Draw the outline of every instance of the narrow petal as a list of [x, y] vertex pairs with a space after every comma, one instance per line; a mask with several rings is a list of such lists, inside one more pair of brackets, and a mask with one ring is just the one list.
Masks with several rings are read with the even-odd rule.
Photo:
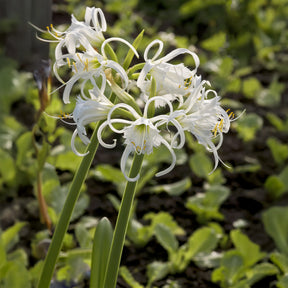
[[75, 128], [73, 135], [72, 133], [71, 142], [71, 148], [74, 153], [78, 156], [83, 157], [87, 155], [88, 153], [89, 155], [89, 151], [85, 153], [82, 153], [78, 152], [75, 146], [75, 141], [76, 137], [78, 134], [77, 128], [76, 130]]
[[119, 37], [112, 37], [107, 39], [102, 43], [101, 48], [101, 53], [107, 60], [106, 52], [105, 54], [105, 49], [104, 49], [107, 43], [114, 41], [118, 41], [123, 43], [127, 45], [134, 53], [137, 58], [139, 58], [139, 55], [135, 48], [134, 48], [132, 44], [131, 44], [127, 41]]
[[121, 162], [120, 164], [121, 170], [123, 174], [127, 181], [132, 182], [134, 182], [138, 180], [140, 176], [140, 174], [133, 178], [128, 177], [125, 171], [126, 164], [130, 153], [134, 151], [134, 147], [131, 145], [127, 145], [123, 153], [121, 158]]
[[172, 157], [172, 162], [170, 166], [166, 169], [162, 171], [157, 173], [155, 176], [158, 177], [162, 176], [172, 171], [176, 164], [176, 157], [175, 153], [167, 141], [166, 141], [163, 137], [161, 142], [166, 146], [170, 153]]
[[108, 122], [106, 121], [102, 123], [99, 128], [97, 132], [97, 137], [100, 145], [101, 145], [106, 148], [110, 149], [115, 148], [117, 140], [115, 139], [113, 140], [113, 144], [108, 144], [103, 141], [102, 136], [102, 134], [101, 136], [103, 130], [108, 124]]
[[[145, 62], [149, 60], [152, 60], [152, 61], [156, 59], [161, 53], [163, 49], [163, 42], [161, 40], [155, 39], [157, 40], [152, 41], [146, 48], [144, 52], [144, 58]], [[158, 49], [155, 54], [151, 59], [148, 58], [148, 56], [149, 50], [156, 44], [160, 45], [159, 46]]]

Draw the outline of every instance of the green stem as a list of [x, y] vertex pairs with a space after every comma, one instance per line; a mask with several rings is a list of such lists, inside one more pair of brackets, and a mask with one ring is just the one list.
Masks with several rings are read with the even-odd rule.
[[38, 288], [48, 288], [50, 285], [57, 259], [61, 249], [64, 236], [67, 231], [73, 210], [80, 194], [81, 187], [86, 178], [87, 174], [92, 162], [99, 144], [97, 137], [97, 131], [101, 123], [100, 121], [97, 125], [91, 138], [91, 141], [87, 149], [89, 152], [82, 160], [77, 170], [72, 183], [70, 189], [55, 230], [44, 264], [38, 285]]
[[[132, 210], [136, 187], [137, 182], [127, 182], [125, 190], [122, 199], [116, 224], [111, 247], [105, 278], [105, 288], [115, 288], [117, 280], [118, 274], [125, 238], [129, 222], [129, 218]], [[143, 160], [144, 154], [139, 154], [135, 153], [131, 169], [130, 170], [129, 177], [133, 178], [137, 176], [141, 169]]]

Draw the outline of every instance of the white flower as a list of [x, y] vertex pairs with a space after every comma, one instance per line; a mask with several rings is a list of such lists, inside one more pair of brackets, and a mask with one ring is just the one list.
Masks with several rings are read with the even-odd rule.
[[82, 154], [77, 151], [75, 147], [75, 139], [77, 135], [78, 135], [84, 144], [88, 145], [90, 142], [86, 132], [85, 126], [91, 123], [106, 119], [109, 111], [114, 105], [102, 94], [96, 94], [95, 91], [90, 90], [90, 92], [92, 99], [85, 100], [78, 96], [75, 108], [72, 115], [73, 119], [77, 126], [72, 136], [71, 142], [71, 146], [74, 153], [79, 156], [85, 156], [88, 152], [86, 154]]
[[[187, 91], [191, 86], [194, 77], [196, 77], [196, 72], [199, 65], [199, 58], [195, 53], [187, 49], [181, 48], [176, 49], [160, 59], [157, 59], [163, 48], [163, 42], [159, 40], [154, 40], [145, 48], [144, 56], [145, 64], [137, 80], [137, 86], [141, 89], [143, 98], [146, 102], [149, 97], [152, 79], [148, 77], [148, 72], [156, 81], [156, 95], [164, 97], [171, 101], [177, 99], [182, 103], [182, 98], [187, 92]], [[171, 60], [182, 54], [188, 54], [192, 56], [195, 63], [195, 69], [191, 71], [191, 70], [185, 67], [183, 63], [175, 65], [168, 63]], [[148, 57], [149, 50], [155, 45], [159, 45], [158, 49], [154, 56], [150, 60]], [[157, 107], [166, 103], [155, 103]]]
[[[129, 178], [126, 173], [125, 169], [128, 157], [131, 153], [144, 154], [148, 154], [152, 153], [154, 147], [159, 147], [162, 143], [168, 149], [171, 155], [172, 159], [171, 165], [163, 171], [157, 173], [156, 176], [161, 176], [170, 172], [174, 167], [176, 163], [176, 156], [173, 149], [178, 149], [182, 148], [185, 142], [185, 137], [184, 132], [178, 121], [171, 117], [173, 113], [173, 108], [170, 102], [162, 97], [158, 96], [149, 99], [144, 108], [143, 116], [141, 116], [130, 106], [124, 103], [119, 103], [112, 108], [108, 114], [107, 119], [99, 128], [98, 133], [98, 140], [101, 145], [107, 148], [114, 148], [116, 145], [116, 139], [113, 144], [108, 144], [103, 141], [101, 135], [104, 128], [108, 126], [114, 133], [123, 134], [125, 141], [126, 147], [122, 155], [121, 162], [121, 169], [125, 177], [129, 181], [137, 181], [139, 178], [139, 174], [133, 178]], [[148, 119], [148, 108], [151, 102], [159, 100], [166, 102], [169, 108], [170, 112], [169, 114], [155, 116]], [[127, 109], [136, 120], [116, 119], [112, 119], [112, 113], [119, 108]], [[177, 131], [170, 144], [161, 134], [164, 131], [162, 127], [167, 128], [170, 123], [175, 127]], [[119, 129], [115, 128], [114, 123], [123, 124], [125, 128]], [[179, 142], [177, 146], [176, 142], [176, 138], [179, 138]], [[169, 133], [169, 130], [165, 131]]]
[[[87, 81], [90, 81], [94, 88], [102, 92], [105, 90], [107, 80], [105, 73], [105, 69], [110, 68], [114, 70], [119, 74], [122, 79], [124, 84], [125, 89], [128, 85], [128, 77], [125, 71], [121, 65], [116, 62], [112, 60], [107, 59], [105, 52], [105, 47], [109, 42], [116, 41], [121, 42], [127, 45], [134, 53], [138, 57], [138, 53], [132, 45], [124, 39], [116, 37], [112, 37], [104, 41], [101, 46], [101, 54], [94, 49], [89, 49], [83, 53], [79, 53], [62, 55], [60, 59], [54, 63], [53, 69], [55, 74], [59, 81], [61, 81], [65, 87], [63, 94], [63, 99], [64, 103], [70, 103], [69, 98], [72, 88], [77, 81], [81, 79], [83, 81], [81, 84], [81, 94], [85, 99], [84, 89], [86, 85]], [[74, 75], [65, 83], [60, 77], [57, 71], [58, 68], [62, 66], [63, 59], [66, 59], [66, 64], [71, 68]], [[102, 78], [101, 83], [101, 87], [99, 88], [95, 80], [100, 77]]]
[[[233, 117], [233, 113], [228, 114], [220, 105], [220, 98], [213, 89], [205, 91], [203, 85], [206, 81], [202, 81], [197, 87], [180, 108], [182, 109], [183, 113], [179, 114], [176, 118], [182, 126], [184, 130], [191, 132], [195, 136], [199, 143], [203, 145], [207, 150], [213, 153], [215, 161], [214, 169], [211, 173], [217, 168], [220, 159], [217, 150], [221, 147], [223, 140], [223, 133], [227, 133], [230, 127], [230, 122]], [[218, 139], [218, 145], [214, 144], [214, 139]], [[209, 97], [212, 93], [212, 98]]]
[[[47, 28], [48, 33], [56, 40], [53, 41], [47, 40], [48, 42], [59, 42], [55, 49], [55, 57], [59, 64], [65, 65], [63, 60], [61, 61], [63, 54], [61, 49], [66, 48], [69, 54], [74, 54], [78, 48], [86, 50], [90, 49], [94, 47], [99, 47], [104, 40], [103, 32], [105, 32], [107, 28], [105, 17], [101, 9], [92, 7], [94, 8], [87, 7], [85, 14], [85, 22], [79, 21], [71, 14], [71, 24], [66, 31], [63, 32], [56, 29], [52, 26]], [[42, 39], [41, 40], [47, 41]]]

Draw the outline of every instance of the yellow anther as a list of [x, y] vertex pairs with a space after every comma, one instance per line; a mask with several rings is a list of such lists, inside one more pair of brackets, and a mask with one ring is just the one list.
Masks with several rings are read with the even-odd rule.
[[230, 120], [231, 117], [233, 119], [235, 115], [233, 112], [230, 112], [228, 116]]
[[87, 58], [86, 60], [85, 62], [84, 66], [85, 64], [84, 71], [85, 69], [88, 73], [88, 66], [89, 62]]
[[71, 63], [69, 58], [68, 57], [66, 58], [69, 68], [71, 68]]
[[212, 129], [212, 133], [214, 134], [214, 138], [217, 134], [218, 128], [218, 124], [217, 122], [213, 130]]
[[220, 122], [218, 126], [219, 129], [222, 133], [224, 121], [223, 118], [220, 120]]
[[75, 62], [73, 62], [73, 66], [74, 66], [76, 72], [78, 72], [78, 70], [76, 66]]
[[46, 26], [47, 31], [50, 32], [50, 27], [48, 26]]

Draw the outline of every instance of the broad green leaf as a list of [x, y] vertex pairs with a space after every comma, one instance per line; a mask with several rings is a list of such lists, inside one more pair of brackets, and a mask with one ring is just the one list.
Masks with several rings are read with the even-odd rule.
[[226, 252], [221, 260], [221, 266], [213, 271], [212, 276], [212, 280], [215, 284], [219, 282], [221, 287], [233, 287], [233, 284], [236, 284], [238, 281], [244, 274], [243, 272], [245, 271], [244, 266], [244, 262], [242, 256], [239, 251], [233, 250], [229, 250], [231, 251]]
[[93, 242], [92, 257], [91, 271], [90, 288], [100, 288], [104, 287], [104, 283], [105, 275], [106, 271], [107, 261], [109, 257], [110, 248], [112, 241], [113, 233], [113, 229], [111, 224], [107, 218], [102, 218], [98, 224], [95, 233]]
[[287, 274], [288, 270], [288, 257], [285, 255], [278, 252], [275, 252], [270, 255], [270, 260], [281, 270], [283, 274]]
[[223, 48], [226, 43], [226, 33], [224, 32], [218, 32], [209, 38], [201, 42], [201, 47], [207, 50], [214, 52], [219, 52], [220, 49]]
[[256, 283], [260, 280], [266, 277], [278, 274], [279, 273], [279, 269], [278, 271], [277, 267], [270, 263], [261, 263], [252, 267], [252, 269], [248, 270], [246, 274], [247, 278], [247, 282], [249, 285], [249, 287]]
[[24, 264], [20, 262], [12, 261], [14, 262], [7, 262], [6, 272], [5, 275], [5, 279], [2, 287], [5, 288], [12, 288], [10, 287], [17, 288], [21, 288], [25, 287], [30, 288], [31, 286], [29, 273]]
[[132, 288], [144, 288], [144, 286], [137, 282], [133, 277], [131, 273], [126, 266], [121, 266], [119, 270], [119, 273], [120, 275], [128, 285]]
[[276, 246], [279, 250], [280, 252], [286, 254], [284, 255], [288, 255], [288, 211], [287, 207], [275, 207], [277, 206], [270, 208], [264, 212], [263, 212], [262, 216], [262, 220], [264, 224], [265, 229], [268, 234], [274, 241]]
[[267, 118], [274, 127], [279, 131], [288, 131], [288, 120], [286, 117], [286, 122], [284, 121], [276, 115], [271, 112], [268, 112], [266, 115]]
[[256, 98], [259, 94], [262, 88], [261, 84], [258, 79], [254, 77], [251, 77], [244, 80], [243, 81], [243, 92], [246, 97], [251, 99]]
[[281, 179], [276, 175], [270, 175], [266, 180], [264, 184], [264, 186], [268, 193], [271, 198], [276, 199], [280, 197], [285, 191], [286, 190], [285, 185]]
[[66, 258], [65, 259], [64, 266], [57, 271], [57, 275], [56, 277], [58, 281], [64, 281], [68, 283], [72, 281], [79, 282], [84, 276], [87, 270], [87, 265], [84, 261], [83, 255], [76, 253], [68, 253]]
[[1, 119], [0, 132], [0, 147], [6, 150], [8, 150], [12, 149], [13, 145], [14, 145], [16, 140], [19, 136], [19, 135], [25, 131], [25, 130], [24, 126], [19, 123], [14, 117], [6, 115], [2, 117], [1, 116], [3, 115], [0, 115]]
[[273, 137], [269, 137], [267, 141], [267, 144], [271, 151], [274, 159], [277, 164], [283, 164], [288, 157], [288, 145], [281, 143], [278, 139]]
[[213, 170], [213, 166], [210, 158], [204, 153], [196, 153], [190, 157], [189, 162], [190, 167], [195, 175], [199, 177], [206, 178], [208, 177], [209, 173]]
[[279, 81], [275, 79], [274, 78], [272, 82], [269, 87], [269, 88], [262, 90], [261, 93], [259, 93], [258, 97], [255, 99], [257, 104], [261, 106], [268, 107], [275, 107], [279, 105], [281, 100], [281, 95], [285, 88], [285, 87], [284, 83], [277, 82]]
[[168, 253], [174, 252], [178, 249], [179, 245], [179, 244], [175, 236], [168, 227], [162, 224], [157, 224], [155, 228], [155, 234], [156, 238], [163, 248], [168, 251]]
[[169, 213], [165, 212], [160, 212], [156, 214], [156, 213], [151, 212], [143, 216], [144, 221], [145, 220], [151, 220], [151, 226], [153, 231], [158, 224], [163, 224], [169, 228], [173, 234], [178, 235], [185, 235], [185, 230], [182, 229], [173, 218]]
[[13, 180], [16, 174], [16, 169], [15, 165], [14, 160], [8, 153], [0, 148], [0, 157], [1, 161], [0, 170], [0, 188], [2, 182], [7, 183], [11, 183]]
[[90, 234], [87, 228], [80, 222], [76, 224], [75, 231], [75, 235], [78, 242], [81, 248], [91, 248], [92, 246], [92, 239], [93, 239]]
[[158, 193], [165, 192], [170, 195], [173, 196], [179, 196], [190, 188], [192, 183], [190, 178], [188, 177], [185, 178], [177, 182], [169, 184], [166, 184], [153, 186], [148, 190], [153, 193]]
[[158, 280], [160, 280], [166, 277], [170, 270], [168, 261], [167, 263], [163, 262], [155, 261], [149, 264], [148, 263], [147, 269], [148, 285], [146, 286], [150, 287], [152, 283]]
[[219, 241], [219, 238], [216, 232], [213, 228], [208, 227], [204, 227], [196, 230], [189, 238], [187, 244], [187, 249], [186, 258], [190, 260], [192, 259], [201, 253], [206, 254], [210, 253], [216, 248]]
[[221, 205], [228, 197], [230, 193], [229, 189], [223, 186], [212, 186], [204, 193], [198, 193], [194, 196], [188, 198], [186, 205], [187, 208], [192, 210], [197, 216], [197, 220], [202, 223], [207, 221], [211, 219], [219, 219], [219, 220], [223, 219], [223, 215], [218, 211]]
[[255, 136], [257, 131], [261, 129], [263, 125], [263, 119], [255, 113], [248, 113], [250, 114], [246, 114], [241, 117], [236, 121], [233, 124], [238, 133], [240, 138], [244, 140], [245, 142], [253, 140]]
[[93, 176], [103, 181], [109, 181], [113, 183], [119, 183], [124, 182], [126, 181], [124, 176], [121, 170], [110, 165], [106, 164], [98, 164], [97, 167], [90, 172], [90, 176]]
[[23, 169], [27, 169], [27, 163], [31, 162], [32, 161], [28, 159], [32, 159], [32, 155], [34, 152], [34, 150], [32, 144], [32, 139], [33, 137], [32, 132], [26, 132], [20, 136], [17, 140], [16, 142], [17, 150], [17, 154], [16, 165], [21, 168]]
[[17, 222], [17, 223], [7, 229], [0, 235], [2, 244], [5, 250], [7, 251], [11, 250], [14, 246], [19, 240], [19, 233], [22, 228], [28, 223], [24, 222]]
[[266, 254], [262, 252], [261, 253], [260, 246], [254, 243], [244, 234], [239, 230], [232, 230], [230, 234], [233, 243], [236, 248], [241, 254], [244, 261], [244, 263], [245, 267], [249, 267], [255, 264], [259, 261], [264, 258]]
[[279, 179], [282, 181], [285, 186], [285, 191], [288, 191], [288, 164], [281, 172], [279, 175]]
[[284, 275], [284, 276], [280, 278], [278, 282], [276, 283], [276, 287], [279, 288], [288, 288], [288, 275]]

